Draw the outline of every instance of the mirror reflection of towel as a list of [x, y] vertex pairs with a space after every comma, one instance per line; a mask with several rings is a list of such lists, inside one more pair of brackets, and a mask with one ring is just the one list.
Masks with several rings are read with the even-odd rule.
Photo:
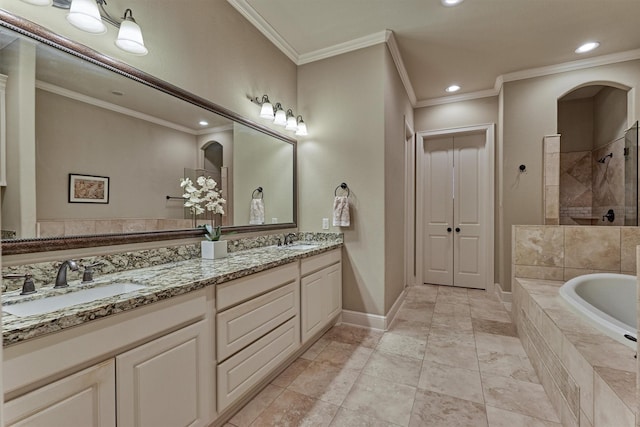
[[265, 219], [264, 214], [264, 204], [262, 199], [252, 199], [250, 207], [250, 215], [249, 224], [255, 225], [258, 224], [264, 224]]
[[347, 227], [350, 226], [350, 217], [348, 197], [346, 196], [337, 196], [334, 198], [333, 211], [333, 226]]

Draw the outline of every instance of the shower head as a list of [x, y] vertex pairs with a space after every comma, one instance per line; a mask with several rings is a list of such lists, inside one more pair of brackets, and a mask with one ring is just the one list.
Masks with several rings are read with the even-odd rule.
[[597, 160], [598, 163], [605, 163], [605, 160], [608, 158], [612, 158], [613, 154], [614, 153], [610, 153]]

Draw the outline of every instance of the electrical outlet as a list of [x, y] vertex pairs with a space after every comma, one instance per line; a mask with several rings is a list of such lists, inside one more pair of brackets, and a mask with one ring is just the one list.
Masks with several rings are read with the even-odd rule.
[[323, 218], [322, 221], [322, 229], [324, 230], [328, 230], [329, 228], [329, 219], [327, 218]]

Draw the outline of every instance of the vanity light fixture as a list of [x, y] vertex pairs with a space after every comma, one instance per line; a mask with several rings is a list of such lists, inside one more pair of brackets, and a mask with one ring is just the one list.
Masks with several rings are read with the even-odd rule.
[[260, 117], [265, 119], [272, 120], [274, 124], [285, 126], [285, 129], [291, 131], [295, 131], [295, 134], [301, 136], [307, 135], [307, 128], [305, 123], [300, 115], [296, 116], [292, 109], [287, 109], [286, 113], [280, 101], [273, 104], [269, 101], [268, 95], [264, 94], [261, 98], [248, 96], [248, 98], [251, 102], [261, 106]]
[[106, 22], [119, 29], [117, 39], [114, 41], [117, 47], [126, 52], [136, 55], [145, 55], [149, 52], [144, 43], [141, 30], [133, 17], [131, 9], [126, 9], [121, 18], [115, 18], [108, 13], [105, 8], [106, 0], [22, 0], [23, 2], [38, 6], [47, 6], [52, 5], [58, 8], [69, 9], [67, 16], [67, 20], [70, 24], [79, 29], [94, 34], [103, 34], [107, 32]]
[[454, 84], [446, 88], [445, 91], [451, 93], [459, 91], [462, 88], [458, 85]]
[[585, 43], [577, 48], [574, 53], [585, 53], [593, 50], [599, 47], [600, 43], [595, 41], [591, 42], [589, 42]]
[[297, 118], [297, 129], [295, 134], [300, 136], [304, 136], [308, 135], [306, 125], [301, 116], [300, 114]]
[[288, 109], [286, 113], [287, 117], [285, 129], [288, 130], [296, 131], [298, 127], [297, 121], [295, 116], [293, 113], [292, 109]]
[[286, 126], [287, 122], [287, 119], [286, 114], [280, 103], [279, 102], [275, 104], [274, 109], [275, 111], [274, 124], [282, 126]]
[[254, 102], [258, 103], [261, 107], [260, 117], [273, 120], [274, 118], [274, 112], [272, 104], [271, 104], [267, 95], [263, 95], [262, 100], [263, 101], [259, 101], [257, 97]]

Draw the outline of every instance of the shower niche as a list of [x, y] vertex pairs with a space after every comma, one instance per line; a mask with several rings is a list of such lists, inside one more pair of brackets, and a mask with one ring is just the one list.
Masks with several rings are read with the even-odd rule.
[[627, 91], [616, 87], [601, 85], [591, 85], [579, 88], [558, 99], [559, 169], [558, 213], [559, 225], [638, 225], [637, 211], [638, 199], [638, 126], [637, 122], [629, 129], [627, 119]]

